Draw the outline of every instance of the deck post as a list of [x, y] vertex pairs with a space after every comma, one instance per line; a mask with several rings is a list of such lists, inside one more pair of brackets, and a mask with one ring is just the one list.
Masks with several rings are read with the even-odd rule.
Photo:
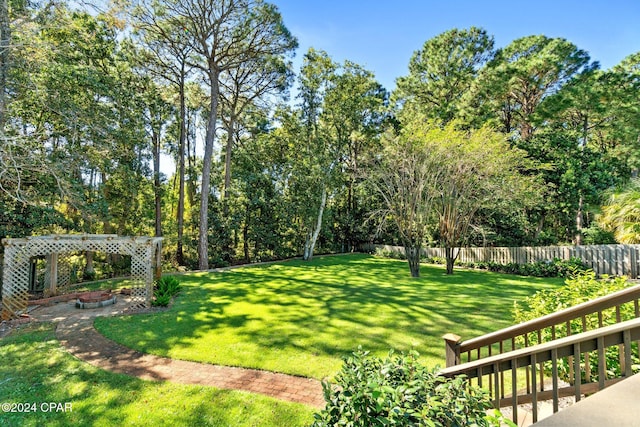
[[461, 337], [457, 335], [452, 333], [448, 333], [442, 337], [445, 341], [446, 367], [454, 366], [460, 364], [460, 351], [459, 344], [461, 340]]

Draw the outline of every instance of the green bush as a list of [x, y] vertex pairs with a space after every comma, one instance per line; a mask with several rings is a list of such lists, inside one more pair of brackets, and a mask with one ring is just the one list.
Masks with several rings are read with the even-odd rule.
[[156, 281], [154, 288], [154, 297], [155, 297], [152, 301], [152, 306], [167, 306], [170, 302], [172, 297], [178, 294], [180, 290], [180, 285], [178, 280], [173, 276], [165, 276]]
[[406, 254], [402, 250], [400, 251], [390, 250], [379, 247], [377, 247], [375, 253], [376, 256], [387, 258], [403, 260], [406, 260]]
[[588, 267], [578, 258], [573, 258], [566, 260], [556, 258], [550, 261], [540, 261], [533, 263], [522, 264], [512, 263], [502, 264], [490, 261], [484, 261], [465, 263], [461, 263], [462, 267], [487, 270], [495, 272], [525, 276], [542, 277], [568, 277], [579, 271], [585, 271]]
[[[530, 320], [565, 309], [596, 298], [604, 296], [631, 286], [625, 277], [611, 277], [605, 276], [598, 281], [595, 273], [591, 270], [576, 273], [573, 277], [566, 280], [566, 285], [554, 290], [539, 291], [519, 304], [514, 302], [514, 321], [518, 323]], [[607, 348], [606, 353], [608, 376], [620, 376], [620, 368], [618, 346]], [[620, 314], [621, 320], [628, 320], [635, 317], [635, 310], [633, 302], [622, 304]], [[617, 323], [615, 307], [602, 311], [602, 322], [604, 326]], [[559, 372], [562, 379], [571, 383], [568, 359], [564, 358], [559, 361]], [[592, 330], [599, 327], [599, 319], [597, 313], [585, 316], [586, 330]], [[590, 358], [591, 380], [598, 380], [598, 361], [594, 353]], [[571, 335], [583, 332], [583, 326], [582, 319], [575, 319], [570, 324]], [[567, 325], [564, 323], [555, 327], [555, 334], [556, 338], [567, 336]], [[547, 342], [552, 340], [552, 328], [547, 328], [542, 331], [541, 342]], [[537, 333], [533, 332], [527, 336], [530, 345], [538, 343]], [[639, 362], [633, 351], [634, 371]], [[552, 371], [550, 362], [544, 370]], [[585, 373], [583, 369], [582, 376], [585, 381]], [[523, 339], [519, 337], [521, 345]], [[582, 360], [584, 367], [584, 354]]]
[[496, 426], [506, 422], [499, 413], [493, 416], [487, 416], [487, 410], [492, 406], [486, 391], [469, 385], [464, 377], [448, 379], [420, 365], [417, 361], [417, 353], [413, 352], [408, 355], [396, 355], [392, 353], [385, 359], [369, 356], [367, 352], [359, 350], [347, 359], [336, 377], [337, 384], [333, 386], [323, 381], [324, 396], [326, 401], [326, 408], [315, 416], [314, 427], [337, 426], [434, 426]]

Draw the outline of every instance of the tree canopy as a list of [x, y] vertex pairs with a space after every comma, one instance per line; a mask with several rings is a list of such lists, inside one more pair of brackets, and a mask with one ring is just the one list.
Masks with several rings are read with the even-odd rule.
[[263, 0], [174, 1], [141, 1], [134, 4], [113, 3], [103, 12], [83, 3], [3, 2], [0, 17], [0, 237], [67, 231], [72, 232], [164, 235], [166, 263], [192, 269], [297, 256], [309, 259], [317, 252], [354, 251], [369, 243], [404, 244], [413, 275], [419, 274], [418, 253], [426, 244], [447, 247], [449, 273], [459, 246], [581, 243], [584, 236], [604, 236], [594, 231], [637, 220], [614, 214], [634, 205], [633, 199], [608, 199], [612, 188], [625, 188], [640, 167], [640, 53], [632, 53], [619, 64], [605, 71], [580, 47], [565, 39], [532, 34], [499, 47], [490, 33], [483, 28], [450, 29], [424, 42], [408, 61], [408, 74], [397, 78], [397, 88], [390, 94], [367, 68], [350, 60], [335, 61], [329, 52], [313, 48], [302, 54], [301, 68], [293, 69], [297, 40], [276, 6]]

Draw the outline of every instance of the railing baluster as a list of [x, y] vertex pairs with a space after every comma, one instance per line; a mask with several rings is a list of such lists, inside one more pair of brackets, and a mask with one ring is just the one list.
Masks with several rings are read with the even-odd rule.
[[[504, 372], [500, 372], [500, 383], [501, 397], [504, 398], [505, 396], [505, 387], [504, 376]], [[500, 341], [499, 348], [499, 354], [502, 354], [504, 351], [503, 345], [503, 341]]]
[[483, 384], [482, 377], [482, 368], [480, 367], [478, 367], [476, 375], [477, 375], [477, 380], [479, 389], [480, 388], [482, 388], [482, 382]]
[[552, 337], [551, 340], [555, 340], [556, 338], [556, 326], [554, 325], [552, 325], [551, 330]]
[[599, 328], [603, 327], [603, 315], [601, 310], [600, 310], [597, 312], [598, 316], [598, 322]]
[[[568, 358], [569, 372], [569, 378], [572, 378], [574, 374], [573, 357], [574, 356], [569, 356]], [[566, 330], [567, 328], [566, 336], [570, 336], [571, 334], [571, 322], [569, 319], [566, 323]]]
[[[590, 359], [590, 355], [588, 351], [586, 354], [585, 352], [585, 382], [587, 383], [591, 382], [591, 374]], [[582, 316], [582, 324], [583, 332], [587, 332], [586, 316]]]
[[[497, 392], [494, 394], [495, 389], [494, 386], [493, 376], [491, 375], [489, 375], [489, 383], [490, 395], [493, 396], [497, 396]], [[491, 356], [491, 347], [489, 344], [488, 349], [488, 355]], [[497, 388], [497, 384], [495, 384], [496, 389]], [[498, 407], [497, 407], [498, 409], [500, 408]]]
[[[623, 337], [624, 345], [623, 343], [624, 359], [624, 376], [629, 378], [632, 374], [632, 370], [631, 347], [631, 334], [630, 330], [625, 330], [623, 333]], [[621, 367], [621, 374], [622, 372], [622, 365]]]
[[532, 419], [534, 423], [538, 421], [537, 400], [537, 386], [536, 381], [537, 377], [536, 372], [536, 367], [537, 363], [536, 360], [537, 358], [534, 352], [531, 356], [530, 362], [532, 373], [531, 380], [532, 378], [532, 388], [531, 392], [532, 396]]
[[500, 407], [500, 399], [499, 380], [499, 363], [497, 362], [493, 364], [494, 373], [495, 395], [495, 408], [499, 409]]
[[601, 336], [597, 338], [598, 362], [598, 378], [599, 390], [603, 390], [605, 386], [606, 372], [606, 360], [604, 344], [604, 337]]
[[518, 403], [517, 380], [517, 359], [513, 358], [511, 363], [511, 367], [512, 373], [511, 377], [512, 383], [512, 418], [513, 422], [517, 424], [518, 418], [517, 410], [518, 408]]
[[[638, 318], [640, 317], [640, 301], [637, 299], [635, 299], [634, 302], [634, 309], [635, 317]], [[639, 354], [640, 357], [640, 340], [636, 341], [637, 345]]]
[[[624, 373], [626, 360], [625, 358], [625, 349], [624, 344], [619, 344], [618, 346], [618, 350], [619, 354], [618, 354], [620, 370], [621, 376], [623, 371]], [[621, 321], [621, 312], [620, 305], [616, 305], [616, 323], [620, 323]]]
[[[540, 370], [539, 368], [540, 374], [540, 391], [544, 391], [544, 382], [543, 365], [541, 361], [540, 364]], [[537, 332], [538, 338], [538, 344], [542, 344], [541, 331], [539, 328]]]
[[558, 367], [557, 352], [557, 348], [553, 348], [551, 351], [552, 365], [552, 386], [553, 408], [553, 413], [558, 412], [558, 406], [559, 401], [558, 390]]
[[581, 400], [581, 370], [580, 366], [581, 352], [581, 346], [579, 342], [574, 345], [574, 352], [573, 356], [574, 360], [574, 379], [575, 401], [577, 402]]
[[[531, 374], [529, 365], [527, 365], [525, 369], [526, 371], [526, 386], [527, 394], [531, 393], [531, 379], [530, 374]], [[524, 336], [525, 348], [529, 346], [528, 343], [528, 334], [524, 334]]]

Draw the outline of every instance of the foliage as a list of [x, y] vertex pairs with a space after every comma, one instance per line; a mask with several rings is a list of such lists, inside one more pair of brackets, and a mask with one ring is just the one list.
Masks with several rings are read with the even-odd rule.
[[[632, 285], [625, 277], [605, 277], [598, 279], [593, 271], [587, 270], [576, 274], [566, 280], [566, 285], [552, 290], [541, 290], [519, 303], [515, 302], [513, 310], [514, 321], [519, 323], [530, 320], [604, 296], [628, 287]], [[606, 348], [606, 367], [611, 376], [620, 376], [620, 367], [618, 346]], [[549, 327], [542, 331], [542, 342], [550, 342], [554, 333], [557, 339], [567, 335], [567, 327], [564, 323], [555, 327], [555, 333]], [[620, 312], [621, 320], [628, 320], [636, 317], [633, 302], [622, 304]], [[615, 307], [602, 311], [602, 325], [605, 326], [617, 323]], [[600, 327], [600, 321], [597, 313], [585, 316], [586, 330], [592, 330]], [[560, 375], [563, 380], [571, 382], [569, 361], [565, 358], [560, 361]], [[598, 357], [590, 356], [591, 379], [595, 381], [598, 377]], [[570, 331], [572, 335], [583, 332], [583, 324], [581, 319], [571, 320]], [[538, 343], [537, 333], [529, 333], [528, 340], [530, 345]], [[547, 364], [544, 369], [551, 370], [551, 365]], [[634, 363], [638, 365], [638, 359], [634, 356]], [[581, 360], [584, 367], [584, 354]], [[584, 369], [582, 375], [585, 380]]]
[[[537, 277], [570, 277], [578, 272], [587, 270], [588, 266], [582, 262], [579, 258], [572, 258], [565, 260], [554, 258], [553, 260], [522, 264], [513, 263], [503, 264], [490, 261], [466, 262], [456, 261], [456, 265], [463, 267], [500, 273]], [[393, 259], [406, 260], [405, 252], [377, 247], [375, 253], [376, 256]], [[421, 259], [428, 264], [436, 264], [441, 265], [446, 264], [446, 259], [438, 256], [432, 256]]]
[[339, 425], [356, 427], [383, 426], [478, 426], [501, 425], [497, 420], [489, 421], [486, 412], [491, 406], [489, 395], [485, 390], [468, 384], [467, 380], [462, 376], [452, 379], [439, 376], [435, 370], [430, 370], [418, 363], [418, 354], [414, 352], [398, 355], [391, 353], [384, 359], [370, 356], [368, 352], [359, 349], [346, 359], [340, 372], [336, 375], [335, 384], [323, 382], [324, 396], [327, 404], [324, 410], [315, 416], [314, 427], [331, 426]]
[[[319, 252], [354, 250], [360, 243], [402, 243], [403, 236], [389, 214], [383, 219], [390, 226], [380, 230], [368, 215], [386, 210], [383, 196], [362, 183], [365, 176], [377, 175], [369, 167], [397, 148], [398, 138], [418, 144], [418, 133], [437, 128], [444, 132], [468, 130], [467, 141], [443, 159], [478, 160], [464, 147], [480, 129], [490, 129], [513, 149], [503, 152], [527, 160], [516, 167], [523, 176], [542, 179], [525, 187], [543, 196], [524, 199], [509, 193], [513, 182], [497, 183], [495, 195], [472, 212], [459, 208], [460, 221], [434, 208], [441, 217], [419, 232], [428, 240], [446, 241], [452, 224], [459, 224], [470, 244], [516, 246], [568, 242], [601, 242], [611, 237], [594, 229], [593, 219], [609, 187], [624, 185], [640, 165], [637, 143], [640, 132], [640, 55], [634, 52], [610, 70], [603, 70], [569, 40], [539, 36], [526, 36], [502, 47], [494, 45], [494, 37], [481, 28], [450, 29], [426, 41], [408, 61], [408, 75], [398, 78], [398, 88], [390, 99], [371, 71], [351, 61], [335, 62], [329, 52], [309, 50], [295, 77], [290, 63], [297, 43], [276, 6], [262, 0], [199, 2], [192, 0], [142, 1], [98, 11], [86, 2], [12, 2], [0, 12], [3, 48], [0, 62], [0, 237], [57, 232], [164, 234], [165, 265], [191, 268], [284, 258], [313, 252], [315, 240]], [[282, 106], [287, 86], [297, 78], [298, 105]], [[161, 175], [161, 152], [172, 157], [176, 166], [174, 177]], [[205, 159], [200, 155], [198, 135], [205, 135]], [[213, 139], [226, 137], [217, 153]], [[467, 178], [450, 188], [469, 188]], [[455, 167], [473, 172], [468, 163], [457, 163]], [[414, 272], [419, 270], [414, 249]]]
[[483, 262], [461, 263], [460, 265], [470, 268], [474, 268], [496, 272], [526, 276], [541, 277], [570, 277], [578, 272], [586, 270], [588, 267], [578, 258], [572, 258], [565, 260], [554, 258], [553, 260], [547, 261], [539, 261], [532, 263], [522, 264], [512, 263], [502, 264], [489, 261]]
[[491, 120], [500, 124], [502, 131], [508, 134], [517, 130], [520, 140], [528, 140], [535, 131], [533, 121], [541, 102], [548, 96], [559, 89], [584, 67], [588, 64], [589, 58], [588, 54], [567, 40], [560, 38], [550, 38], [543, 35], [520, 37], [497, 52], [494, 59], [482, 69], [473, 87], [466, 95], [471, 114], [470, 120]]
[[181, 288], [179, 281], [173, 276], [165, 276], [156, 281], [154, 288], [154, 298], [152, 301], [152, 306], [166, 306], [170, 303], [172, 298], [180, 292]]
[[605, 230], [612, 232], [618, 242], [628, 244], [635, 244], [640, 243], [640, 178], [635, 178], [622, 190], [610, 192], [608, 200], [602, 208], [602, 213], [598, 219], [599, 222]]
[[527, 164], [522, 151], [511, 147], [502, 135], [485, 128], [474, 131], [459, 131], [452, 123], [442, 128], [433, 123], [425, 124], [418, 116], [405, 123], [400, 135], [389, 135], [385, 141], [385, 148], [381, 156], [375, 158], [369, 172], [369, 183], [383, 199], [385, 208], [374, 213], [382, 222], [391, 221], [397, 228], [406, 251], [412, 276], [416, 277], [418, 271], [416, 267], [421, 247], [430, 233], [446, 249], [447, 273], [451, 275], [457, 254], [456, 249], [468, 243], [479, 211], [483, 208], [504, 209], [508, 211], [520, 210], [531, 204], [536, 199], [537, 177], [520, 173]]
[[423, 113], [428, 118], [446, 124], [458, 117], [463, 95], [469, 90], [479, 71], [493, 56], [494, 39], [484, 29], [473, 27], [464, 30], [452, 29], [444, 32], [426, 41], [421, 49], [413, 53], [409, 63], [409, 75], [396, 80], [398, 88], [393, 97], [403, 103], [403, 114]]
[[396, 135], [388, 132], [385, 137], [383, 152], [372, 160], [367, 179], [369, 184], [384, 201], [383, 208], [372, 214], [379, 219], [382, 227], [390, 220], [398, 231], [409, 263], [411, 277], [419, 277], [419, 258], [421, 248], [428, 234], [432, 219], [434, 200], [436, 196], [434, 191], [446, 173], [440, 166], [439, 159], [443, 157], [444, 152], [435, 141], [410, 134]]

